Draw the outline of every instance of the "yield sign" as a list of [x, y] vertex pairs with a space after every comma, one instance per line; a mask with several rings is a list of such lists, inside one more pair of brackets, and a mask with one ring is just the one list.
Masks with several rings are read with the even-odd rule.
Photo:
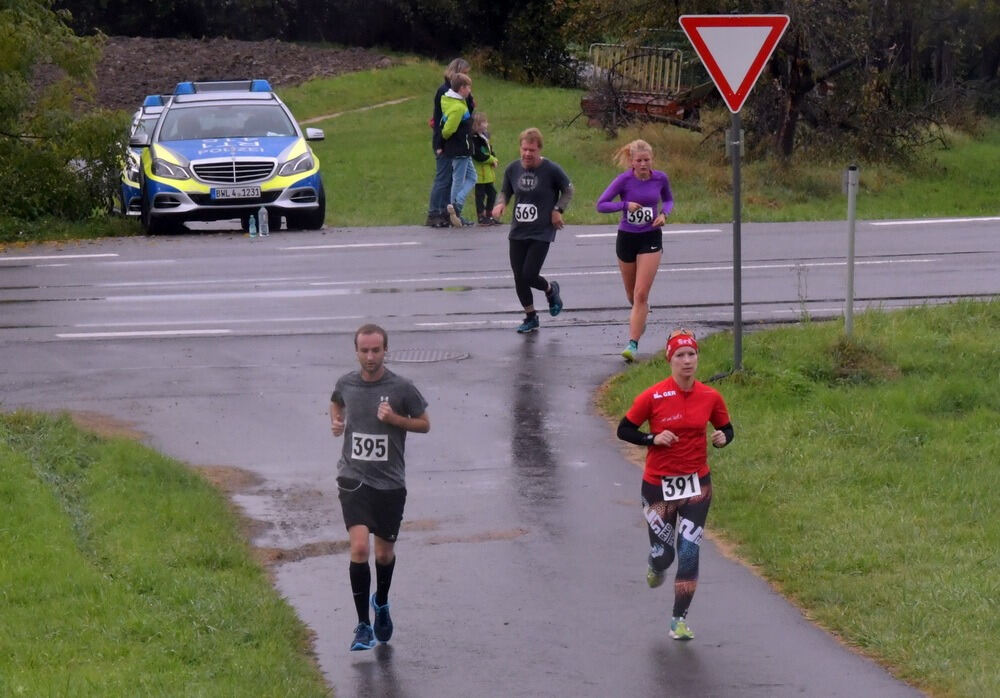
[[788, 25], [790, 18], [786, 15], [684, 15], [679, 18], [681, 26], [732, 113], [738, 113]]

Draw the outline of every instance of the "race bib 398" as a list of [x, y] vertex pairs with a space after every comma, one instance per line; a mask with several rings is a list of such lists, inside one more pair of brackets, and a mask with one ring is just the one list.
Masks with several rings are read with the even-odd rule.
[[643, 207], [633, 211], [629, 210], [627, 213], [626, 219], [629, 224], [636, 225], [650, 225], [654, 219], [653, 211], [653, 207]]

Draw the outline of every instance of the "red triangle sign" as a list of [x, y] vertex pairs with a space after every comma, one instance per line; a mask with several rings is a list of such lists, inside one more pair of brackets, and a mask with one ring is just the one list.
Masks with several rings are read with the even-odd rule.
[[679, 18], [681, 26], [732, 113], [739, 112], [789, 23], [788, 15], [684, 15]]

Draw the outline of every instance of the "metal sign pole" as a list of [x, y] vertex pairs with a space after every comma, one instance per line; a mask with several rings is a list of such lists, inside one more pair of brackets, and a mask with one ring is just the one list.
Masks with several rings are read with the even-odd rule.
[[740, 169], [742, 144], [741, 140], [741, 118], [739, 112], [734, 112], [732, 116], [729, 147], [733, 165], [733, 306], [734, 318], [733, 325], [734, 347], [734, 370], [742, 370], [742, 335], [741, 260], [741, 173]]
[[853, 329], [854, 283], [855, 249], [855, 234], [856, 202], [859, 180], [859, 171], [858, 166], [853, 164], [848, 167], [846, 175], [846, 185], [848, 200], [848, 245], [847, 268], [847, 286], [845, 304], [845, 333], [847, 337], [851, 337]]

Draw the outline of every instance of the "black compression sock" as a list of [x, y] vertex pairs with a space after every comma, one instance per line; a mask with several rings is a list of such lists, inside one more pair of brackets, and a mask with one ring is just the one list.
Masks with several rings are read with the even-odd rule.
[[349, 569], [351, 585], [354, 600], [358, 616], [359, 623], [370, 623], [369, 606], [369, 594], [371, 579], [370, 565], [366, 562], [360, 563], [351, 561]]
[[380, 565], [377, 561], [375, 565], [376, 575], [376, 603], [380, 606], [384, 606], [388, 601], [388, 594], [392, 579], [396, 558], [394, 556], [391, 562], [386, 565]]

